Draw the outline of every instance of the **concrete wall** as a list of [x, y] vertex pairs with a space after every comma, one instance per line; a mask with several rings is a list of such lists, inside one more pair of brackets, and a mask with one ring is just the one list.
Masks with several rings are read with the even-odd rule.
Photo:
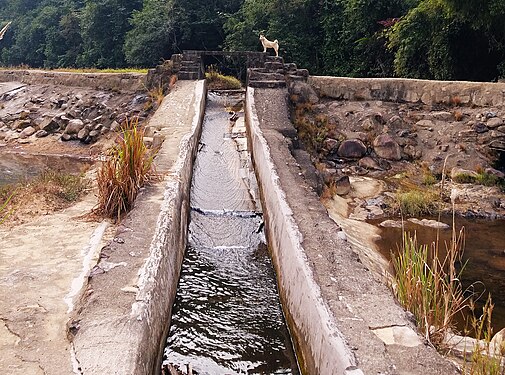
[[48, 84], [68, 86], [83, 87], [99, 90], [116, 90], [124, 92], [132, 92], [141, 91], [146, 89], [146, 74], [132, 73], [83, 73], [61, 72], [34, 70], [0, 70], [0, 82], [9, 82], [13, 81], [20, 82], [27, 84], [39, 84], [41, 85]]
[[315, 88], [319, 95], [335, 99], [356, 100], [378, 100], [399, 102], [422, 103], [427, 105], [440, 103], [449, 104], [456, 102], [466, 105], [504, 107], [505, 103], [505, 83], [460, 82], [456, 81], [438, 81], [390, 78], [351, 78], [320, 76], [310, 76], [308, 82]]
[[206, 88], [205, 81], [181, 83], [166, 98], [153, 118], [153, 122], [163, 122], [166, 131], [172, 134], [163, 144], [156, 160], [158, 171], [165, 175], [164, 181], [147, 188], [135, 201], [136, 207], [121, 223], [116, 233], [116, 240], [102, 250], [102, 258], [96, 266], [105, 271], [92, 276], [79, 311], [73, 322], [79, 322], [79, 329], [73, 338], [75, 373], [83, 375], [122, 374], [156, 374], [160, 372], [161, 358], [170, 323], [171, 315], [187, 240], [187, 227], [189, 216], [189, 199], [193, 165], [198, 146], [205, 107]]
[[355, 359], [341, 334], [335, 325], [330, 313], [321, 295], [321, 291], [314, 279], [302, 246], [303, 239], [295, 221], [291, 209], [286, 201], [284, 192], [280, 185], [279, 177], [270, 155], [270, 150], [260, 128], [254, 101], [254, 89], [249, 87], [247, 92], [245, 113], [256, 172], [261, 190], [269, 247], [277, 272], [279, 292], [303, 374], [363, 374], [360, 372], [351, 372], [355, 364]]

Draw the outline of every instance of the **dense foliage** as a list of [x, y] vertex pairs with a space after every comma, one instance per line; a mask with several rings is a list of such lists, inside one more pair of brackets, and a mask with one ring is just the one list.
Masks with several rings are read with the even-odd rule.
[[184, 49], [261, 50], [258, 36], [261, 31], [270, 39], [278, 39], [281, 47], [281, 55], [316, 74], [352, 76], [396, 76], [439, 79], [493, 80], [505, 76], [505, 0], [230, 0], [0, 0], [0, 28], [11, 20], [11, 26], [0, 43], [0, 65], [24, 65], [35, 67], [99, 67], [152, 66], [165, 58]]

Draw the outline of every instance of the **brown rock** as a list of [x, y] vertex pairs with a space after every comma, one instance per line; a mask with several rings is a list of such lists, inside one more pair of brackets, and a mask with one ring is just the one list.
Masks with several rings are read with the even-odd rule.
[[378, 162], [372, 158], [370, 157], [365, 157], [361, 159], [360, 159], [358, 163], [359, 166], [366, 169], [371, 170], [382, 170], [382, 169]]
[[351, 140], [346, 140], [341, 143], [338, 149], [338, 155], [345, 158], [357, 159], [363, 157], [366, 153], [367, 149], [363, 142], [357, 139], [349, 139]]
[[65, 134], [70, 134], [70, 135], [74, 134], [77, 135], [84, 127], [85, 126], [83, 121], [79, 119], [74, 119], [69, 121], [67, 127], [66, 125]]
[[49, 133], [46, 131], [42, 129], [40, 130], [35, 133], [35, 137], [40, 138], [48, 136]]
[[351, 189], [351, 187], [350, 180], [348, 176], [342, 176], [340, 177], [336, 177], [335, 180], [336, 194], [341, 195], [345, 195], [349, 193]]
[[42, 121], [39, 126], [41, 130], [43, 130], [47, 132], [47, 133], [51, 133], [56, 131], [58, 130], [60, 126], [58, 122], [54, 119], [56, 118], [47, 118]]
[[323, 143], [323, 148], [329, 152], [327, 153], [333, 153], [337, 151], [340, 144], [339, 141], [332, 138], [327, 138]]
[[486, 126], [491, 129], [493, 129], [502, 126], [504, 123], [502, 119], [498, 117], [494, 117], [487, 120], [489, 121], [486, 122]]
[[20, 138], [23, 139], [24, 139], [32, 135], [36, 132], [36, 129], [31, 126], [29, 126], [24, 129], [23, 130], [20, 134]]
[[398, 144], [390, 135], [386, 134], [382, 134], [375, 138], [373, 144], [374, 150], [379, 157], [389, 160], [397, 160], [395, 161], [401, 160], [401, 150]]

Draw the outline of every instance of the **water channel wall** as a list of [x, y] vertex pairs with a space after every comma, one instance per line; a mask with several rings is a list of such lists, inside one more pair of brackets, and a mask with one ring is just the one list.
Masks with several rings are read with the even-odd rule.
[[313, 86], [320, 96], [336, 99], [351, 100], [377, 100], [397, 102], [420, 103], [428, 105], [439, 104], [449, 105], [453, 104], [483, 107], [505, 107], [505, 83], [494, 83], [451, 81], [438, 81], [397, 78], [353, 78], [322, 76], [309, 76], [308, 83]]
[[156, 158], [157, 171], [165, 176], [164, 180], [146, 189], [137, 199], [135, 209], [121, 222], [114, 241], [102, 250], [101, 258], [95, 270], [104, 270], [91, 276], [78, 314], [73, 321], [79, 328], [72, 340], [75, 372], [80, 375], [127, 374], [135, 375], [156, 374], [160, 372], [161, 361], [187, 241], [187, 228], [189, 216], [189, 199], [193, 166], [197, 151], [205, 108], [206, 88], [205, 81], [188, 81], [180, 83], [166, 98], [151, 120], [149, 125], [155, 127], [167, 137]]
[[361, 262], [359, 252], [348, 243], [337, 225], [329, 218], [316, 193], [305, 180], [304, 168], [315, 168], [304, 164], [299, 154], [304, 152], [297, 147], [297, 133], [289, 118], [287, 89], [248, 88], [246, 97], [246, 120], [251, 151], [261, 195], [269, 248], [277, 275], [279, 294], [303, 374], [312, 375], [415, 374], [449, 375], [458, 373], [454, 365], [424, 343], [415, 331], [415, 326], [384, 284], [376, 280], [370, 270]]
[[146, 74], [136, 73], [85, 73], [63, 72], [57, 72], [37, 70], [0, 70], [0, 82], [20, 82], [26, 84], [49, 85], [59, 85], [75, 87], [83, 87], [98, 90], [115, 90], [123, 92], [134, 92], [146, 90]]

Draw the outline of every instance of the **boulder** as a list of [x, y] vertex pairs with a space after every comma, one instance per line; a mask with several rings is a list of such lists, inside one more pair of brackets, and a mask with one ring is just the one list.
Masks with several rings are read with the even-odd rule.
[[90, 132], [88, 128], [84, 127], [78, 132], [77, 137], [78, 139], [82, 141], [86, 139], [89, 135]]
[[489, 118], [486, 124], [487, 127], [493, 129], [498, 127], [504, 124], [503, 120], [501, 118], [497, 117], [492, 117], [494, 118]]
[[378, 162], [372, 158], [367, 156], [359, 160], [358, 165], [363, 168], [370, 170], [382, 170], [382, 169]]
[[393, 160], [397, 161], [401, 160], [401, 149], [397, 142], [388, 134], [382, 134], [375, 138], [373, 142], [374, 151], [378, 156], [387, 160]]
[[452, 168], [450, 176], [453, 181], [463, 183], [467, 183], [474, 182], [478, 175], [475, 171], [463, 169], [464, 168], [455, 167], [453, 168]]
[[326, 138], [323, 143], [323, 148], [329, 153], [333, 153], [337, 151], [340, 144], [340, 142], [339, 141], [332, 138]]
[[40, 130], [35, 133], [35, 137], [40, 138], [48, 136], [49, 134], [48, 132], [42, 129]]
[[73, 139], [72, 135], [65, 133], [63, 135], [62, 133], [61, 140], [64, 141], [69, 141]]
[[24, 139], [32, 135], [36, 132], [36, 129], [31, 126], [24, 128], [23, 130], [20, 134], [20, 138], [23, 139]]
[[416, 125], [423, 128], [432, 128], [434, 125], [433, 121], [429, 120], [421, 120], [417, 122]]
[[317, 94], [314, 90], [311, 85], [301, 81], [293, 81], [289, 87], [289, 93], [298, 96], [298, 102], [305, 102], [314, 104], [319, 102], [319, 98]]
[[336, 194], [339, 195], [345, 195], [349, 193], [351, 189], [351, 186], [349, 177], [344, 175], [345, 176], [335, 177], [334, 181], [336, 189]]
[[487, 126], [483, 123], [482, 122], [478, 122], [474, 124], [473, 123], [472, 128], [476, 133], [480, 134], [488, 131], [489, 130]]
[[442, 121], [449, 121], [454, 120], [454, 116], [452, 113], [445, 111], [441, 111], [437, 112], [432, 112], [431, 114], [431, 118]]
[[13, 130], [24, 129], [30, 126], [31, 126], [31, 120], [27, 119], [28, 120], [16, 120], [12, 126], [11, 129]]
[[85, 126], [83, 121], [79, 119], [73, 119], [68, 122], [68, 124], [65, 129], [65, 134], [73, 135], [77, 135], [84, 127]]
[[339, 147], [337, 152], [340, 157], [355, 159], [359, 159], [365, 155], [367, 151], [367, 149], [363, 142], [357, 139], [349, 139], [351, 140], [346, 140], [341, 143]]

